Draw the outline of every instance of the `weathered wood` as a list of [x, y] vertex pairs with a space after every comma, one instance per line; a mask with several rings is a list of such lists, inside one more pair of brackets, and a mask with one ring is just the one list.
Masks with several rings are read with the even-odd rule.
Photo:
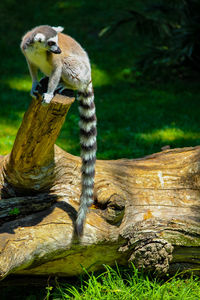
[[41, 105], [41, 98], [35, 100], [33, 99], [29, 108], [25, 115], [21, 126], [16, 137], [11, 154], [9, 156], [5, 169], [6, 177], [11, 184], [20, 189], [25, 189], [36, 191], [43, 189], [48, 188], [54, 180], [54, 144], [62, 126], [69, 108], [74, 99], [62, 96], [63, 95], [57, 95], [49, 105], [45, 107]]
[[[74, 224], [79, 203], [81, 184], [81, 163], [80, 158], [71, 155], [54, 145], [57, 136], [64, 120], [67, 111], [73, 100], [67, 99], [61, 96], [56, 96], [49, 108], [43, 108], [38, 100], [34, 100], [26, 114], [10, 155], [0, 158], [0, 188], [1, 192], [0, 209], [1, 226], [0, 231], [0, 273], [2, 278], [9, 274], [32, 275], [46, 275], [53, 274], [65, 276], [74, 276], [83, 272], [83, 266], [90, 271], [98, 270], [105, 264], [113, 265], [116, 261], [123, 266], [132, 262], [138, 267], [164, 274], [169, 271], [173, 272], [185, 269], [200, 269], [200, 147], [177, 149], [169, 149], [141, 159], [130, 160], [124, 159], [109, 161], [97, 161], [95, 183], [95, 203], [88, 213], [83, 236], [78, 240], [74, 232]], [[14, 208], [19, 208], [15, 217], [13, 213]]]

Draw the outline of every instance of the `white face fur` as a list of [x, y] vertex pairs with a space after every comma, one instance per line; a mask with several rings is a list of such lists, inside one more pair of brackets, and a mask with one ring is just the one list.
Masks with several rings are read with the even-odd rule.
[[37, 33], [35, 37], [34, 38], [34, 42], [45, 42], [45, 36], [41, 33]]
[[61, 26], [58, 26], [56, 27], [52, 26], [53, 29], [58, 33], [59, 32], [61, 32], [65, 29]]
[[58, 46], [58, 36], [57, 35], [47, 40], [47, 44], [50, 48], [52, 52], [55, 52], [57, 50]]
[[35, 37], [34, 38], [34, 42], [36, 43], [36, 47], [39, 48], [44, 48], [49, 50], [50, 51], [54, 53], [60, 53], [56, 51], [58, 51], [58, 37], [57, 33], [54, 37], [52, 37], [47, 40], [46, 39], [45, 35], [41, 33], [37, 33]]
[[[34, 41], [37, 42], [45, 42], [45, 40], [47, 44], [50, 42], [54, 42], [57, 46], [58, 44], [58, 38], [57, 34], [53, 37], [52, 37], [46, 41], [46, 39], [45, 35], [41, 33], [37, 33], [35, 37], [34, 36]], [[53, 29], [58, 33], [63, 31], [65, 29], [61, 26], [57, 26], [57, 27], [52, 26], [52, 30]]]

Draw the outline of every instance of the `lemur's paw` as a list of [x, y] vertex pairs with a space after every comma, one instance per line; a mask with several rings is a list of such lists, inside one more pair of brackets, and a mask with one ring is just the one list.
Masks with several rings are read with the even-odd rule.
[[31, 93], [30, 91], [31, 98], [32, 96], [35, 100], [38, 96], [38, 92], [39, 94], [38, 89], [39, 83], [38, 82], [34, 82], [32, 86]]
[[45, 106], [47, 106], [51, 101], [54, 96], [53, 94], [45, 93], [43, 95], [42, 105]]

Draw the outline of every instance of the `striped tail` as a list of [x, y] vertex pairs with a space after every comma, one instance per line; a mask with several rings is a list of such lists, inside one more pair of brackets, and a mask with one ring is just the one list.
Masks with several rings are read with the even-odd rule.
[[82, 185], [82, 191], [80, 201], [80, 205], [76, 221], [76, 231], [79, 237], [82, 233], [85, 220], [88, 209], [93, 203], [94, 193], [94, 187], [95, 165], [96, 159], [96, 151], [97, 147], [96, 140], [97, 131], [96, 126], [96, 116], [94, 100], [94, 95], [93, 90], [91, 82], [86, 92], [78, 92], [79, 108], [80, 120], [79, 124], [80, 128], [80, 141], [81, 147], [82, 169], [82, 180], [81, 178]]

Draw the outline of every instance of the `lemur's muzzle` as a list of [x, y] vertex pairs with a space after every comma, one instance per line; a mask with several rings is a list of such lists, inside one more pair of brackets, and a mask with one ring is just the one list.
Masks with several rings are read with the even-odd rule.
[[55, 54], [60, 54], [62, 52], [60, 48], [57, 46], [52, 46], [50, 50], [50, 52], [54, 53]]

